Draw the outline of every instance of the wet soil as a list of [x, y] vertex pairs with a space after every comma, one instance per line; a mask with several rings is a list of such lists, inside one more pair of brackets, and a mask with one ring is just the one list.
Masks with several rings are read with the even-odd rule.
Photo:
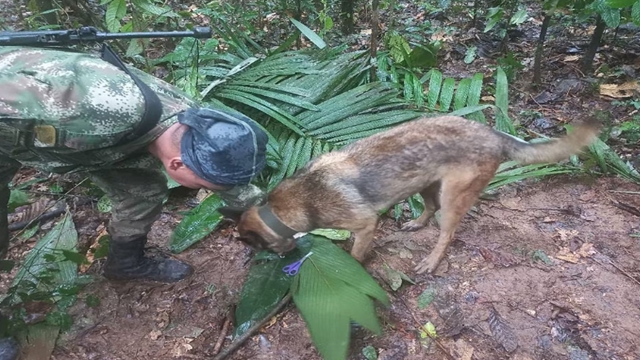
[[[637, 296], [640, 286], [640, 246], [638, 217], [615, 206], [613, 200], [640, 208], [640, 196], [618, 191], [639, 191], [637, 186], [612, 178], [593, 179], [562, 176], [551, 179], [529, 182], [503, 188], [495, 200], [482, 200], [463, 220], [445, 261], [434, 275], [416, 275], [412, 268], [432, 250], [438, 231], [437, 223], [412, 233], [399, 231], [399, 224], [387, 217], [376, 234], [376, 245], [365, 267], [391, 294], [391, 306], [378, 309], [384, 330], [380, 337], [361, 329], [353, 330], [349, 359], [364, 359], [361, 349], [371, 344], [378, 351], [380, 359], [448, 359], [434, 343], [420, 339], [418, 325], [431, 321], [437, 329], [439, 344], [456, 359], [640, 359], [640, 301]], [[178, 256], [196, 267], [194, 276], [176, 284], [122, 283], [103, 281], [92, 284], [83, 291], [83, 297], [92, 294], [101, 299], [98, 307], [88, 307], [81, 300], [72, 310], [75, 322], [72, 330], [62, 335], [54, 354], [55, 359], [207, 359], [218, 338], [230, 308], [238, 298], [251, 255], [245, 247], [231, 238], [233, 230], [227, 226]], [[304, 323], [294, 306], [290, 305], [244, 345], [231, 359], [320, 359], [310, 339]], [[166, 212], [151, 231], [151, 243], [166, 246], [166, 238], [180, 218]], [[385, 263], [411, 277], [417, 284], [405, 284], [395, 293], [387, 285], [383, 267]], [[427, 288], [434, 292], [436, 299], [422, 309], [417, 299]]]

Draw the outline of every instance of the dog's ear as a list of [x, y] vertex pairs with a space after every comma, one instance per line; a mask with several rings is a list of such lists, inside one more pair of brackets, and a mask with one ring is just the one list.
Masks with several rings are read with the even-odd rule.
[[223, 215], [224, 218], [232, 221], [236, 223], [238, 223], [243, 213], [243, 211], [236, 208], [226, 207], [222, 207], [218, 209], [218, 212]]

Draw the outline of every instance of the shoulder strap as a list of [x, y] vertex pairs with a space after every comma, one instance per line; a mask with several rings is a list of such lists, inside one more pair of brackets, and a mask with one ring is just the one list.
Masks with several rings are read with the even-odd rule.
[[145, 101], [145, 109], [141, 120], [131, 133], [124, 137], [119, 143], [120, 144], [132, 141], [144, 135], [154, 128], [158, 123], [162, 115], [162, 104], [156, 93], [128, 69], [122, 61], [112, 49], [105, 43], [102, 48], [101, 54], [101, 58], [106, 61], [117, 67], [129, 75], [134, 81], [141, 91]]

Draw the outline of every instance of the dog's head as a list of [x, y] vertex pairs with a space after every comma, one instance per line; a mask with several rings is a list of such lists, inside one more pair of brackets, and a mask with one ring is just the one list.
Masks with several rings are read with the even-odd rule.
[[260, 217], [257, 206], [254, 206], [244, 211], [228, 208], [220, 208], [218, 211], [227, 219], [236, 222], [239, 235], [238, 239], [254, 249], [258, 251], [263, 250], [269, 250], [281, 255], [292, 250], [296, 247], [296, 240], [292, 237], [285, 237], [273, 231]]

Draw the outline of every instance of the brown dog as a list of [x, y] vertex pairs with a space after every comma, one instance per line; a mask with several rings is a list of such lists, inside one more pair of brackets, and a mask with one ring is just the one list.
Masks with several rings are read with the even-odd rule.
[[493, 177], [502, 161], [509, 159], [525, 164], [557, 162], [579, 152], [593, 141], [599, 132], [599, 126], [592, 123], [579, 124], [565, 137], [540, 143], [532, 144], [496, 131], [485, 125], [454, 116], [424, 118], [402, 124], [391, 129], [357, 141], [337, 151], [325, 154], [311, 161], [291, 177], [284, 180], [270, 193], [265, 205], [250, 208], [243, 213], [222, 208], [220, 213], [237, 222], [240, 240], [257, 249], [268, 249], [281, 254], [295, 248], [294, 234], [320, 228], [346, 229], [356, 233], [351, 253], [354, 258], [362, 262], [373, 239], [378, 219], [378, 213], [417, 193], [424, 198], [425, 210], [420, 217], [405, 224], [401, 230], [412, 231], [424, 227], [437, 210], [441, 210], [441, 225], [439, 239], [429, 256], [418, 264], [415, 269], [418, 273], [433, 272], [441, 261], [460, 221], [474, 203]]

